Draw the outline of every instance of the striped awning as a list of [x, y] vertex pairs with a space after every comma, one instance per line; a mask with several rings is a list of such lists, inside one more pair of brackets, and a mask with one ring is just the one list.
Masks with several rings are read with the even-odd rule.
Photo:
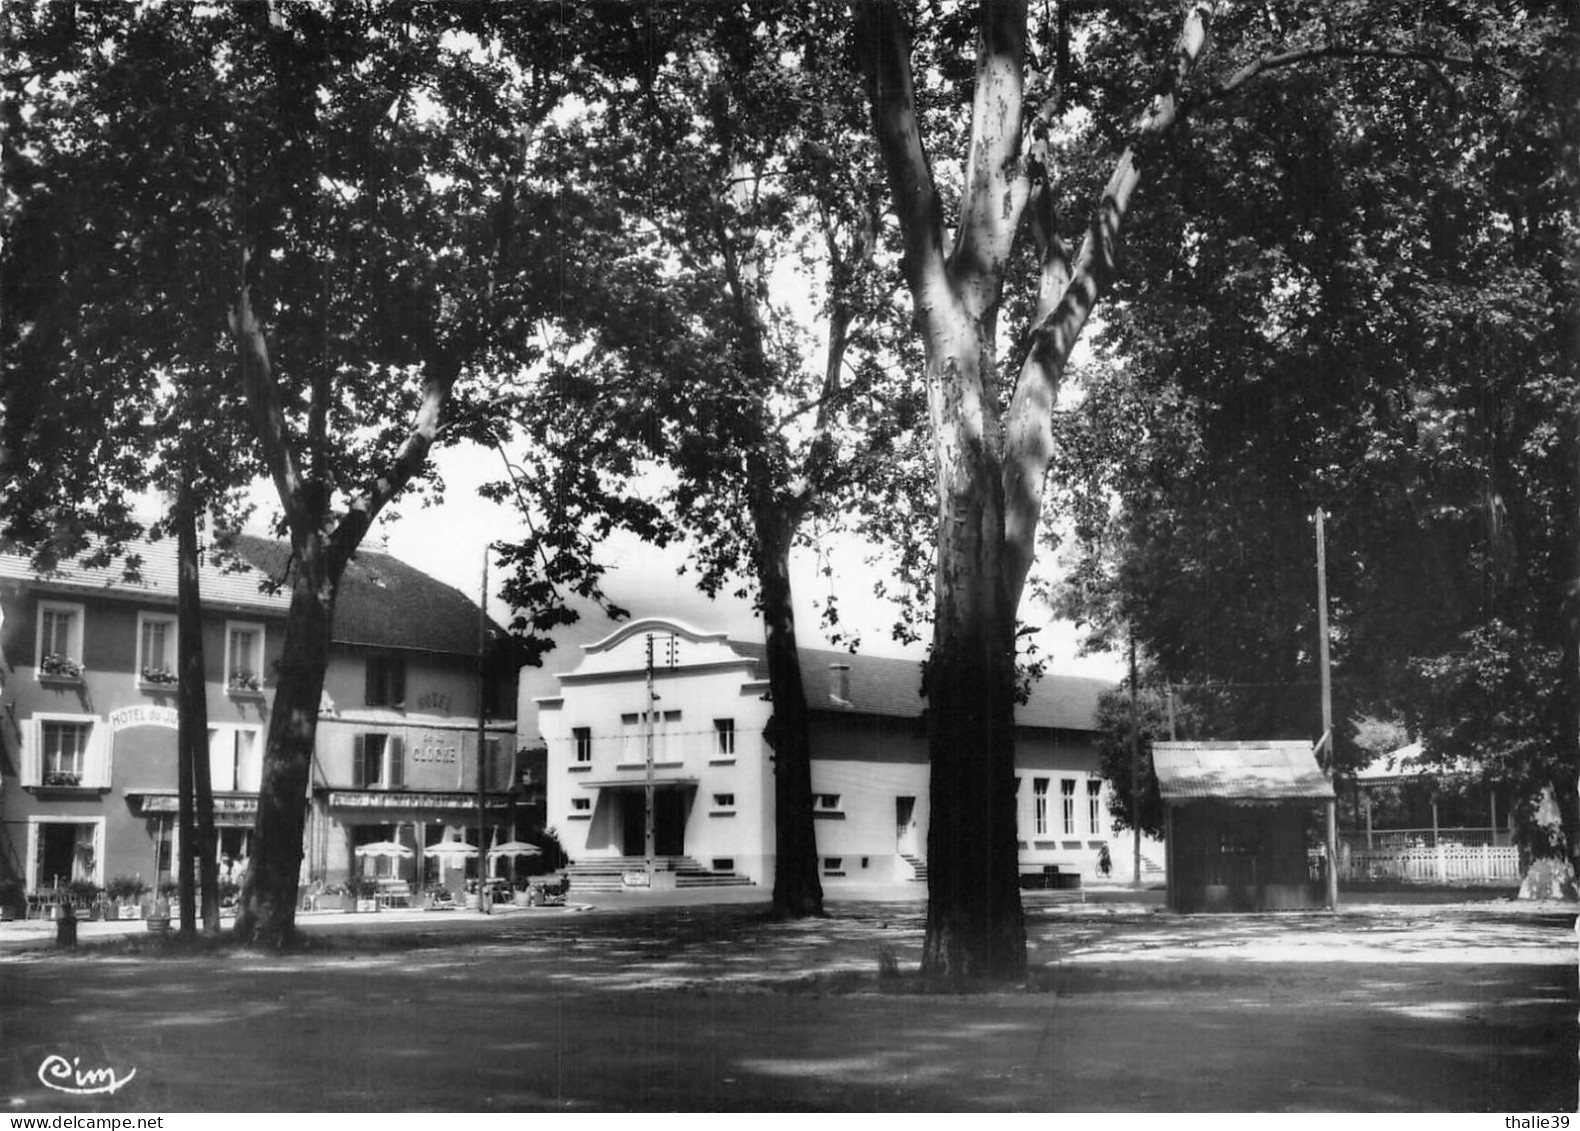
[[[332, 808], [395, 810], [477, 810], [477, 793], [453, 791], [446, 792], [361, 790], [333, 790], [328, 793], [328, 805]], [[507, 794], [489, 791], [484, 798], [486, 807], [507, 807], [509, 802]]]
[[[256, 794], [228, 794], [220, 793], [213, 796], [214, 817], [217, 823], [228, 825], [250, 823], [258, 811], [258, 799]], [[146, 790], [128, 790], [127, 795], [133, 802], [140, 816], [178, 815], [180, 808], [179, 792], [174, 790], [150, 789]]]

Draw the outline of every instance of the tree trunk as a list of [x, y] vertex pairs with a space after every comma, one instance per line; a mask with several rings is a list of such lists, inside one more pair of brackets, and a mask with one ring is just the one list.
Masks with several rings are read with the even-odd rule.
[[758, 550], [757, 570], [768, 664], [772, 712], [766, 733], [774, 761], [776, 862], [772, 910], [781, 919], [824, 915], [812, 805], [809, 711], [799, 666], [789, 571], [790, 551], [795, 521], [783, 500], [767, 499], [755, 506], [753, 516]]
[[294, 941], [294, 919], [297, 903], [312, 759], [331, 634], [333, 608], [340, 570], [330, 570], [323, 547], [306, 538], [299, 543], [283, 650], [271, 712], [251, 862], [234, 930], [246, 942], [275, 949], [287, 947]]
[[[1005, 578], [1003, 477], [995, 451], [972, 429], [944, 429], [939, 446], [939, 538], [933, 645], [926, 672], [931, 803], [928, 836], [928, 912], [922, 964], [923, 974], [958, 988], [973, 982], [1022, 979], [1026, 974], [1025, 928], [1018, 884], [1018, 849], [1014, 791], [1015, 602]], [[972, 367], [951, 356], [933, 385], [944, 402], [954, 402], [978, 385], [975, 375], [961, 376]]]
[[[193, 820], [189, 820], [183, 803], [181, 898], [181, 932], [195, 932], [196, 897], [200, 891], [204, 934], [212, 936], [219, 932], [218, 864], [208, 734], [207, 701], [195, 505], [189, 488], [183, 486], [177, 505], [178, 579], [178, 661], [180, 665], [178, 739], [183, 781], [191, 786]], [[192, 890], [194, 855], [197, 863], [198, 893]]]

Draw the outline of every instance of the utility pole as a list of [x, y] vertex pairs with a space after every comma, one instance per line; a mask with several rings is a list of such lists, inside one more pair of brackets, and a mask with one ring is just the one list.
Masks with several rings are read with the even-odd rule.
[[655, 848], [655, 820], [654, 713], [656, 704], [654, 665], [654, 636], [649, 632], [646, 637], [646, 708], [645, 731], [645, 778], [644, 793], [645, 811], [644, 834], [645, 869], [649, 891], [653, 887]]
[[[1335, 786], [1333, 730], [1325, 543], [1324, 512], [1319, 506], [1315, 514], [1317, 562], [1320, 688], [1323, 735], [1320, 744], [1326, 747], [1325, 768], [1331, 785]], [[1326, 804], [1325, 856], [1326, 860], [1326, 904], [1329, 911], [1337, 910], [1336, 799], [1329, 799]]]
[[1141, 888], [1141, 833], [1139, 825], [1140, 795], [1141, 785], [1138, 697], [1138, 670], [1135, 639], [1132, 631], [1130, 639], [1129, 657], [1130, 669], [1130, 712], [1131, 776], [1131, 820], [1133, 831], [1133, 887]]
[[486, 798], [486, 756], [485, 707], [487, 696], [487, 644], [488, 556], [489, 548], [485, 546], [482, 569], [482, 580], [479, 604], [477, 674], [477, 719], [476, 740], [477, 756], [476, 787], [477, 793], [478, 903], [480, 914], [491, 914], [492, 897], [487, 885], [487, 837], [485, 804]]

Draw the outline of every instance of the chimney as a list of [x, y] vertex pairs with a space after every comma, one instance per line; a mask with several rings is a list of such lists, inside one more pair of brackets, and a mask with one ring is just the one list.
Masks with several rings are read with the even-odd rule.
[[838, 705], [850, 706], [850, 665], [840, 663], [830, 664], [831, 688], [830, 697]]

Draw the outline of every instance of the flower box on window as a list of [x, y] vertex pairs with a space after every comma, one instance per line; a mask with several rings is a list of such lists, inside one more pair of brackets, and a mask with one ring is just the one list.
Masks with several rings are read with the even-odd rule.
[[81, 680], [83, 669], [81, 664], [67, 656], [56, 653], [47, 653], [41, 659], [39, 665], [39, 673], [45, 677], [64, 680]]
[[146, 684], [159, 685], [173, 685], [178, 683], [179, 679], [178, 674], [169, 668], [161, 667], [144, 667], [141, 672], [141, 681]]
[[42, 785], [50, 787], [80, 787], [82, 783], [82, 774], [77, 772], [53, 771], [46, 771], [43, 776]]
[[250, 671], [238, 671], [231, 674], [228, 681], [228, 690], [235, 692], [262, 692], [262, 681], [259, 675]]

